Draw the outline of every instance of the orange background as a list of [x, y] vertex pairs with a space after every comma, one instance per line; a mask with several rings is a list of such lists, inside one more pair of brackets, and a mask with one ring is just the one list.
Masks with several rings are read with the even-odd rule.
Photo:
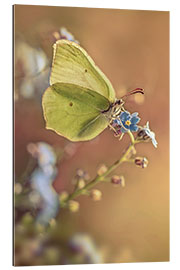
[[[131, 164], [124, 164], [116, 170], [116, 174], [123, 174], [126, 180], [125, 188], [115, 188], [109, 183], [100, 184], [98, 188], [103, 191], [103, 199], [99, 202], [94, 202], [83, 196], [78, 199], [80, 203], [80, 211], [76, 214], [68, 213], [67, 223], [72, 222], [75, 231], [80, 231], [89, 233], [98, 245], [104, 247], [105, 257], [105, 262], [163, 261], [169, 261], [169, 12], [79, 8], [32, 6], [25, 6], [15, 5], [15, 33], [21, 36], [29, 44], [34, 47], [40, 47], [44, 49], [50, 61], [52, 54], [52, 44], [45, 41], [44, 38], [49, 31], [65, 26], [76, 38], [111, 81], [118, 97], [125, 91], [140, 87], [145, 89], [145, 99], [130, 97], [124, 107], [131, 112], [139, 111], [142, 126], [149, 120], [151, 129], [155, 132], [159, 147], [155, 149], [151, 143], [138, 145], [137, 149], [138, 156], [146, 156], [150, 162], [146, 170], [140, 169]], [[54, 185], [58, 193], [65, 189], [70, 191], [72, 187], [71, 180], [75, 173], [77, 168], [82, 168], [88, 171], [91, 177], [95, 176], [99, 164], [111, 164], [120, 157], [122, 151], [127, 145], [129, 138], [125, 136], [122, 141], [118, 141], [108, 129], [95, 139], [89, 142], [71, 143], [51, 131], [45, 130], [45, 125], [40, 104], [34, 99], [21, 99], [15, 102], [15, 171], [17, 175], [21, 174], [26, 166], [28, 158], [26, 146], [29, 142], [45, 141], [56, 147], [74, 149], [74, 154], [68, 158], [63, 158], [58, 167], [58, 175]], [[63, 209], [61, 213], [63, 218]]]

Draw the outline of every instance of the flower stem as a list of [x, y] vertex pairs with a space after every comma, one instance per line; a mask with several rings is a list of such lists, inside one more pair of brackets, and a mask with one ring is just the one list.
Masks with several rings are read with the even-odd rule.
[[132, 144], [136, 143], [135, 142], [134, 136], [133, 135], [131, 131], [129, 129], [128, 133], [130, 137]]
[[76, 190], [72, 193], [63, 201], [61, 201], [61, 208], [65, 208], [66, 207], [69, 200], [74, 200], [72, 199], [76, 198], [81, 195], [86, 195], [88, 190], [89, 190], [97, 184], [104, 181], [109, 174], [114, 170], [121, 164], [130, 160], [131, 157], [134, 152], [135, 151], [134, 146], [136, 143], [136, 142], [134, 139], [134, 138], [133, 134], [128, 132], [129, 135], [131, 139], [131, 143], [127, 148], [123, 154], [120, 159], [119, 159], [115, 162], [108, 168], [106, 172], [101, 175], [96, 175], [96, 177], [91, 181], [84, 186], [84, 188]]

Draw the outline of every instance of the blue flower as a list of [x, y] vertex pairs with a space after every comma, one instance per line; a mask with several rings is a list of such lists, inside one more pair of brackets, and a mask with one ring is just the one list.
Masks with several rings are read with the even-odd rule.
[[42, 202], [39, 206], [37, 202], [37, 208], [41, 208], [36, 219], [37, 222], [43, 225], [47, 225], [51, 219], [56, 217], [59, 209], [59, 197], [53, 186], [53, 183], [57, 174], [56, 161], [56, 156], [54, 151], [52, 147], [46, 143], [40, 142], [35, 144], [31, 142], [28, 146], [28, 150], [34, 158], [37, 158], [38, 166], [33, 172], [30, 179], [33, 189], [39, 193]]
[[125, 111], [121, 112], [121, 113], [116, 120], [116, 122], [120, 127], [120, 131], [123, 133], [125, 133], [129, 131], [136, 132], [138, 129], [137, 123], [141, 120], [140, 119], [138, 116], [138, 113], [136, 112], [132, 114], [128, 113], [130, 112]]
[[38, 214], [36, 218], [37, 223], [44, 224], [42, 225], [47, 225], [52, 218], [55, 218], [58, 212], [59, 208], [59, 200], [58, 195], [52, 185], [57, 173], [57, 170], [54, 168], [52, 168], [52, 173], [46, 173], [40, 168], [36, 168], [38, 169], [35, 169], [31, 176], [31, 182], [33, 186], [33, 187], [39, 194], [42, 200], [41, 209]]

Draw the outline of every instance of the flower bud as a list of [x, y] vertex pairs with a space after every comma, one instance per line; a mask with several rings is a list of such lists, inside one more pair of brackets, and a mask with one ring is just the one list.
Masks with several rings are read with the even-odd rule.
[[122, 176], [114, 175], [113, 177], [112, 175], [111, 182], [111, 183], [115, 185], [115, 186], [120, 185], [123, 187], [125, 186], [125, 180], [124, 176]]
[[111, 182], [112, 184], [119, 185], [121, 181], [121, 180], [120, 176], [116, 175], [114, 175], [113, 177], [112, 175]]
[[20, 194], [22, 191], [22, 185], [20, 183], [16, 183], [14, 186], [14, 190], [16, 194]]
[[68, 204], [69, 208], [70, 211], [73, 212], [77, 212], [79, 209], [79, 202], [72, 200], [70, 200]]
[[27, 146], [27, 151], [35, 158], [37, 158], [38, 154], [38, 146], [34, 143], [29, 143]]
[[77, 169], [76, 175], [79, 177], [83, 177], [84, 175], [84, 171], [81, 169]]
[[92, 189], [90, 192], [90, 194], [91, 198], [95, 201], [97, 201], [101, 200], [102, 196], [102, 192], [100, 190], [96, 189]]
[[78, 179], [82, 179], [86, 181], [88, 181], [90, 178], [89, 174], [85, 171], [81, 169], [77, 169], [75, 178]]
[[59, 200], [62, 201], [66, 200], [68, 196], [68, 195], [67, 191], [63, 191], [59, 196]]
[[104, 164], [102, 164], [99, 168], [97, 172], [98, 175], [100, 176], [104, 174], [107, 170], [107, 166]]
[[146, 168], [148, 164], [148, 162], [147, 158], [143, 157], [137, 157], [136, 156], [135, 161], [136, 166], [143, 168]]
[[78, 189], [80, 189], [84, 188], [85, 184], [85, 183], [84, 179], [79, 179], [78, 183], [77, 187], [78, 185]]
[[146, 134], [146, 130], [142, 128], [142, 129], [139, 130], [137, 134], [137, 138], [135, 139], [140, 140], [144, 140], [145, 141], [150, 140], [149, 136]]
[[151, 141], [155, 148], [157, 148], [157, 144], [158, 144], [155, 138], [155, 134], [154, 132], [150, 130], [149, 126], [149, 122], [147, 122], [145, 126], [140, 128], [140, 129], [137, 134], [136, 140], [140, 141], [144, 141], [147, 142]]
[[52, 34], [55, 39], [55, 41], [56, 41], [60, 39], [60, 33], [56, 31], [52, 33]]

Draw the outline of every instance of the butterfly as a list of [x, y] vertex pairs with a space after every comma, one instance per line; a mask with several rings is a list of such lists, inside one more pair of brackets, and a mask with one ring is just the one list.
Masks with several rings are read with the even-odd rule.
[[[53, 46], [53, 58], [50, 79], [50, 86], [45, 91], [42, 100], [43, 113], [46, 123], [46, 128], [54, 131], [58, 134], [72, 141], [87, 141], [93, 139], [103, 131], [108, 126], [113, 129], [112, 123], [122, 111], [124, 102], [122, 99], [116, 99], [114, 88], [111, 83], [101, 70], [97, 67], [92, 59], [84, 49], [78, 44], [74, 42], [63, 39], [57, 41]], [[143, 94], [143, 89], [137, 88], [124, 96], [127, 96], [138, 92]]]

